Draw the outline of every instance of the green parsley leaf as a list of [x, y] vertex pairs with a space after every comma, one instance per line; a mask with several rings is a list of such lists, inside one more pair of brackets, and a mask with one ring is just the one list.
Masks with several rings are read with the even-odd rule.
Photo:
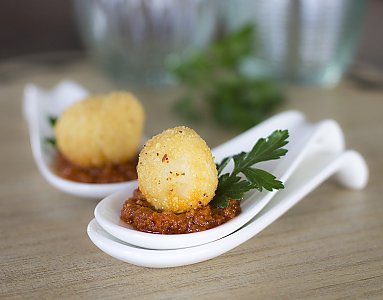
[[44, 140], [45, 143], [52, 146], [52, 147], [56, 147], [57, 146], [56, 139], [51, 137], [46, 137]]
[[[57, 143], [55, 137], [47, 137], [44, 139], [44, 143], [48, 145], [50, 145], [55, 148], [57, 147]], [[49, 123], [52, 128], [56, 125], [58, 118], [50, 115], [47, 118], [47, 119]]]
[[48, 120], [50, 125], [52, 126], [50, 127], [54, 127], [55, 126], [58, 119], [57, 117], [52, 116], [48, 116]]
[[[52, 137], [47, 137], [44, 139], [44, 143], [53, 147], [54, 148], [56, 148], [57, 147], [56, 138]], [[49, 116], [47, 118], [49, 123], [53, 129], [54, 126], [55, 127], [58, 118], [53, 116]]]
[[184, 94], [175, 102], [174, 109], [177, 113], [190, 121], [199, 122], [203, 120], [212, 120], [223, 127], [234, 127], [244, 130], [250, 128], [264, 119], [283, 101], [281, 90], [277, 84], [269, 78], [263, 78], [244, 72], [244, 67], [248, 61], [252, 60], [256, 52], [256, 33], [253, 24], [248, 24], [230, 33], [210, 46], [179, 62], [174, 62], [168, 66], [172, 74], [184, 86]]
[[[289, 135], [288, 130], [276, 130], [269, 137], [259, 139], [249, 152], [243, 152], [223, 159], [221, 163], [217, 164], [218, 176], [218, 185], [215, 196], [210, 203], [213, 207], [226, 207], [231, 199], [240, 201], [246, 192], [253, 189], [256, 189], [261, 192], [264, 188], [269, 191], [283, 189], [284, 185], [281, 181], [277, 180], [275, 176], [266, 171], [254, 167], [255, 164], [260, 162], [279, 159], [287, 153], [287, 149], [281, 148], [287, 144]], [[221, 174], [232, 158], [234, 165], [233, 171], [230, 173]], [[239, 174], [243, 174], [245, 178], [238, 176]]]

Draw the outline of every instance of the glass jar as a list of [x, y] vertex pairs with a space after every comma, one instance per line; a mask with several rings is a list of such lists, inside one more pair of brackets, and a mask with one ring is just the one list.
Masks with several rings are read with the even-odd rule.
[[252, 70], [258, 74], [276, 77], [282, 81], [325, 86], [333, 86], [337, 84], [352, 61], [356, 48], [361, 29], [361, 25], [364, 13], [365, 1], [361, 0], [235, 0], [226, 0], [225, 14], [228, 30], [233, 30], [243, 24], [251, 22], [255, 25], [257, 46], [254, 55], [255, 59]]
[[111, 78], [120, 83], [130, 85], [162, 85], [170, 82], [170, 77], [166, 69], [167, 60], [183, 56], [192, 51], [207, 46], [214, 38], [219, 20], [219, 11], [218, 7], [220, 0], [73, 0], [74, 6], [82, 38], [90, 54], [95, 61]]

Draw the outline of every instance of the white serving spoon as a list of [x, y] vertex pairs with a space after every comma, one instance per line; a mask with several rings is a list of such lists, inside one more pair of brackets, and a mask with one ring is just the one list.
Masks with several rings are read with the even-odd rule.
[[[295, 112], [288, 112], [276, 116], [218, 147], [212, 150], [218, 162], [223, 158], [244, 151], [248, 151], [260, 137], [268, 135], [275, 129], [289, 129], [290, 134], [289, 143], [286, 147], [289, 151], [287, 155], [279, 160], [259, 164], [258, 167], [269, 171], [284, 182], [287, 180], [307, 154], [314, 151], [323, 150], [330, 153], [340, 153], [344, 148], [343, 135], [339, 126], [336, 122], [329, 120], [323, 121], [317, 124], [313, 124], [306, 122], [302, 114]], [[234, 219], [215, 228], [201, 232], [185, 234], [165, 235], [141, 232], [134, 229], [129, 225], [120, 220], [120, 211], [126, 199], [130, 197], [137, 186], [132, 185], [129, 189], [122, 190], [100, 201], [95, 210], [95, 217], [99, 225], [108, 233], [123, 241], [136, 246], [151, 249], [176, 249], [195, 246], [211, 242], [230, 234], [245, 224], [259, 212], [274, 196], [276, 192], [259, 192], [255, 190], [247, 193], [241, 203], [242, 212]]]
[[286, 183], [285, 189], [278, 192], [268, 204], [263, 208], [259, 214], [243, 227], [227, 236], [209, 243], [189, 248], [166, 250], [153, 250], [140, 248], [123, 242], [108, 233], [93, 219], [87, 227], [88, 234], [93, 243], [100, 249], [111, 256], [123, 261], [140, 266], [156, 268], [173, 267], [192, 264], [211, 259], [224, 253], [236, 247], [249, 239], [261, 231], [277, 219], [325, 180], [335, 173], [339, 183], [349, 188], [358, 189], [364, 188], [368, 179], [368, 169], [364, 160], [356, 151], [348, 151], [340, 153], [331, 153], [318, 149], [307, 156]]
[[31, 84], [25, 86], [23, 104], [23, 114], [28, 124], [30, 137], [30, 142], [33, 155], [39, 170], [45, 179], [56, 188], [66, 193], [87, 198], [96, 198], [100, 199], [117, 191], [125, 188], [129, 188], [135, 181], [129, 181], [121, 183], [101, 184], [90, 184], [71, 181], [60, 177], [52, 170], [51, 166], [55, 151], [51, 146], [44, 144], [44, 139], [48, 137], [53, 137], [53, 131], [48, 121], [48, 116], [59, 116], [65, 108], [76, 102], [81, 100], [89, 94], [83, 87], [72, 81], [63, 81], [51, 90], [46, 90], [35, 85]]

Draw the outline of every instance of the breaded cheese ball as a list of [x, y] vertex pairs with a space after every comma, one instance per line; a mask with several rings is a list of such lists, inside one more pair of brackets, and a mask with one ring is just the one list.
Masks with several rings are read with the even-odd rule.
[[103, 166], [109, 163], [120, 163], [125, 162], [131, 159], [136, 155], [139, 146], [144, 124], [144, 111], [142, 105], [132, 94], [125, 92], [115, 92], [104, 96], [92, 96], [76, 103], [65, 110], [58, 120], [55, 126], [55, 134], [58, 148], [65, 157], [72, 162], [80, 166], [89, 167], [98, 167]]
[[208, 204], [210, 200], [214, 197], [218, 182], [218, 176], [217, 171], [211, 151], [204, 140], [193, 130], [186, 127], [182, 126], [166, 130], [148, 140], [139, 155], [139, 160], [137, 169], [139, 188], [149, 203], [153, 205], [157, 210], [170, 211], [177, 213], [185, 212]]

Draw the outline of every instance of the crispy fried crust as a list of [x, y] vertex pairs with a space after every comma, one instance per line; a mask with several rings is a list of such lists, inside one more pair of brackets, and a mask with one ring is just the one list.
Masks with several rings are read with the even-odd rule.
[[217, 172], [213, 157], [211, 152], [205, 141], [193, 130], [186, 127], [182, 126], [166, 130], [147, 141], [139, 156], [139, 162], [137, 168], [139, 187], [148, 202], [152, 204], [156, 209], [161, 210], [170, 211], [178, 213], [204, 206], [213, 198], [218, 184]]
[[58, 147], [64, 156], [72, 162], [81, 166], [102, 166], [108, 163], [121, 163], [133, 158], [138, 150], [144, 123], [144, 111], [142, 106], [138, 100], [131, 94], [126, 92], [116, 92], [103, 96], [96, 96], [90, 97], [78, 102], [67, 109], [60, 117], [55, 127], [55, 133]]

